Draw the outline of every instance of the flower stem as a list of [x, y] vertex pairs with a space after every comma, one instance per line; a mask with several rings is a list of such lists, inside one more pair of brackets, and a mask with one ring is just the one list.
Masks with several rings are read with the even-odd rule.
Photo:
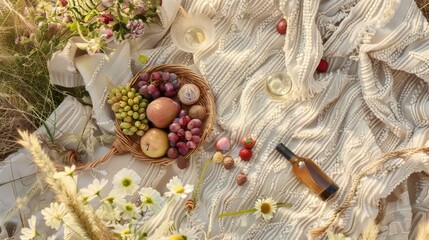
[[279, 203], [275, 205], [278, 207], [292, 207], [293, 205], [292, 204], [284, 203]]
[[216, 218], [220, 218], [225, 217], [239, 215], [248, 213], [252, 213], [258, 211], [254, 208], [250, 209], [244, 210], [241, 211], [235, 212], [224, 213], [217, 216], [216, 217]]
[[210, 159], [207, 159], [204, 165], [201, 173], [195, 186], [195, 187], [194, 191], [192, 195], [192, 199], [193, 199], [195, 204], [197, 204], [198, 198], [199, 200], [201, 188], [204, 180], [205, 175], [209, 165], [212, 163], [212, 158], [208, 158]]

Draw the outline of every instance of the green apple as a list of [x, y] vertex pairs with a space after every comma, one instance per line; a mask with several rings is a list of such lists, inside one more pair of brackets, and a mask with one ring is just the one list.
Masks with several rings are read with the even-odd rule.
[[141, 138], [141, 148], [144, 154], [145, 154], [149, 157], [154, 158], [158, 158], [164, 156], [167, 152], [169, 148], [169, 143], [168, 136], [166, 132], [160, 129], [156, 128], [150, 128], [149, 130], [145, 132], [143, 136]]

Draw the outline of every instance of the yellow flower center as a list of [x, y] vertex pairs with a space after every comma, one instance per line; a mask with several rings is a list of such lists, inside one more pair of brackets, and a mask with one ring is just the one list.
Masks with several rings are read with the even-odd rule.
[[175, 234], [173, 236], [172, 234], [169, 238], [169, 240], [184, 240], [188, 239], [183, 235]]
[[177, 193], [184, 193], [185, 191], [184, 187], [182, 186], [174, 186], [173, 189], [174, 192]]
[[153, 202], [152, 198], [148, 197], [146, 197], [144, 201], [144, 203], [149, 204], [153, 204]]
[[133, 210], [133, 206], [129, 205], [126, 205], [125, 210], [129, 212]]
[[271, 205], [269, 203], [265, 203], [265, 202], [261, 204], [261, 212], [264, 214], [269, 214], [271, 211]]
[[125, 187], [127, 187], [131, 185], [132, 181], [132, 180], [128, 178], [124, 178], [122, 181], [122, 185]]

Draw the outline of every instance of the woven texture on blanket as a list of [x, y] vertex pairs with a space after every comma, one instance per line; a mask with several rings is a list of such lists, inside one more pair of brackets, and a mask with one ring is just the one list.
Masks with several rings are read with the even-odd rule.
[[[311, 229], [315, 236], [327, 229], [343, 232], [355, 240], [364, 226], [376, 218], [380, 201], [388, 195], [414, 172], [429, 171], [428, 155], [415, 149], [429, 146], [429, 35], [428, 24], [413, 1], [321, 1], [273, 1], [200, 1], [182, 1], [187, 11], [203, 13], [211, 17], [216, 25], [216, 42], [211, 48], [193, 55], [193, 59], [174, 48], [168, 36], [153, 50], [146, 52], [152, 59], [149, 65], [166, 62], [188, 63], [193, 60], [201, 73], [208, 79], [216, 98], [218, 128], [213, 132], [212, 140], [200, 154], [194, 156], [191, 166], [182, 175], [189, 181], [196, 180], [202, 166], [193, 160], [208, 158], [214, 152], [213, 141], [220, 136], [230, 137], [234, 141], [233, 150], [227, 154], [236, 158], [236, 167], [228, 171], [219, 165], [211, 165], [205, 179], [200, 201], [192, 215], [195, 223], [203, 222], [210, 237], [217, 239], [306, 239]], [[339, 184], [340, 190], [335, 198], [325, 203], [314, 195], [293, 176], [290, 165], [274, 149], [278, 142], [282, 142], [298, 154], [312, 158]], [[218, 219], [214, 217], [221, 213], [251, 208], [259, 197], [271, 197], [278, 202], [293, 203], [293, 208], [280, 208], [268, 224], [250, 215]], [[292, 101], [275, 102], [269, 99], [263, 90], [264, 78], [273, 71], [287, 71], [293, 80]], [[240, 148], [239, 139], [248, 134], [254, 136], [258, 142], [254, 149], [254, 156], [250, 162], [239, 161], [238, 152]], [[383, 228], [381, 235], [388, 237], [392, 234], [409, 234], [410, 226], [395, 230], [395, 223]], [[283, 16], [288, 22], [287, 35], [279, 35], [274, 27]], [[314, 73], [321, 57], [330, 63], [329, 72], [321, 74]], [[234, 178], [240, 171], [248, 175], [248, 183], [238, 187]], [[384, 153], [409, 148], [412, 154], [393, 154], [381, 161]], [[410, 208], [409, 204], [396, 208]], [[174, 211], [183, 211], [180, 205]]]
[[[305, 239], [309, 236], [319, 237], [327, 229], [342, 233], [355, 240], [367, 223], [376, 219], [383, 205], [385, 214], [379, 235], [380, 239], [404, 239], [415, 236], [413, 230], [419, 219], [429, 219], [428, 202], [429, 178], [423, 172], [429, 175], [429, 158], [427, 152], [429, 143], [429, 25], [412, 0], [353, 1], [273, 0], [183, 0], [182, 4], [189, 13], [198, 13], [208, 15], [216, 25], [216, 41], [206, 50], [192, 54], [181, 52], [173, 43], [169, 34], [161, 35], [147, 50], [148, 44], [121, 44], [108, 59], [95, 56], [85, 56], [75, 60], [75, 64], [94, 102], [95, 124], [107, 133], [112, 133], [113, 123], [109, 109], [103, 106], [107, 92], [106, 79], [111, 79], [114, 84], [126, 83], [134, 71], [165, 63], [191, 65], [208, 80], [216, 99], [217, 122], [213, 132], [200, 152], [192, 156], [189, 167], [184, 170], [149, 165], [134, 160], [129, 155], [115, 156], [103, 165], [85, 173], [99, 172], [110, 176], [124, 166], [136, 168], [144, 178], [142, 185], [161, 188], [174, 173], [186, 183], [196, 183], [205, 162], [215, 152], [214, 143], [219, 137], [226, 136], [232, 140], [232, 150], [224, 153], [235, 158], [235, 167], [227, 171], [222, 165], [212, 164], [208, 167], [196, 207], [190, 214], [191, 221], [182, 224], [202, 226], [210, 239]], [[298, 154], [313, 159], [341, 187], [336, 196], [327, 202], [323, 202], [294, 177], [289, 163], [274, 150], [280, 141]], [[216, 219], [218, 214], [253, 208], [256, 199], [270, 196], [277, 202], [294, 204], [292, 208], [279, 208], [269, 223], [251, 214]], [[264, 79], [274, 71], [286, 71], [294, 82], [290, 96], [286, 101], [273, 101], [264, 91]], [[185, 210], [182, 204], [176, 204], [146, 224], [149, 229], [154, 229], [167, 219], [180, 223]], [[238, 153], [241, 147], [240, 139], [248, 134], [257, 139], [250, 162], [240, 161]], [[321, 58], [326, 59], [330, 65], [328, 73], [316, 73], [316, 68]], [[286, 35], [277, 34], [276, 25], [284, 17], [289, 25]], [[147, 65], [132, 66], [142, 53], [150, 57]], [[239, 173], [246, 173], [248, 181], [239, 187], [235, 179]], [[400, 200], [390, 205], [391, 199], [385, 198], [391, 193]], [[76, 122], [65, 121], [60, 126], [65, 130]], [[412, 204], [422, 206], [416, 214]], [[409, 185], [414, 175], [420, 179]], [[408, 194], [417, 195], [408, 199]]]

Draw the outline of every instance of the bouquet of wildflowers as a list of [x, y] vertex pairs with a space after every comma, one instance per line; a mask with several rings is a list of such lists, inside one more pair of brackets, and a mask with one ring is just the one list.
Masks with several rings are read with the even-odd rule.
[[113, 41], [120, 42], [127, 39], [132, 39], [140, 37], [144, 32], [147, 23], [159, 21], [157, 7], [161, 5], [161, 0], [40, 0], [36, 6], [27, 8], [27, 12], [29, 19], [33, 19], [39, 28], [27, 37], [22, 37], [18, 40], [22, 42], [39, 42], [41, 37], [50, 39], [50, 43], [55, 46], [66, 43], [72, 36], [80, 36], [85, 43], [79, 46], [86, 50], [90, 55], [103, 50], [108, 42]]
[[[43, 152], [36, 136], [24, 132], [20, 132], [22, 139], [18, 142], [29, 150], [33, 156], [33, 161], [40, 170], [44, 180], [55, 194], [57, 202], [51, 202], [49, 206], [41, 211], [45, 225], [50, 228], [57, 231], [63, 228], [64, 232], [64, 239], [101, 239], [105, 240], [114, 239], [129, 240], [158, 239], [170, 239], [185, 240], [200, 239], [201, 227], [195, 226], [191, 228], [180, 228], [181, 223], [175, 223], [168, 218], [154, 229], [150, 229], [148, 225], [152, 217], [157, 217], [160, 212], [165, 211], [174, 204], [182, 204], [187, 211], [193, 210], [192, 200], [184, 201], [194, 190], [194, 185], [185, 184], [176, 176], [172, 178], [166, 186], [168, 190], [163, 196], [156, 190], [150, 187], [138, 189], [142, 178], [132, 169], [124, 168], [115, 174], [112, 180], [112, 190], [107, 194], [101, 194], [108, 183], [108, 179], [95, 179], [87, 187], [79, 188], [77, 184], [77, 178], [74, 165], [70, 167], [65, 167], [64, 171], [58, 172], [48, 156]], [[28, 225], [22, 229], [20, 239], [27, 240], [34, 239], [55, 239], [55, 235], [50, 236], [36, 228], [37, 217], [33, 215], [28, 220]]]

